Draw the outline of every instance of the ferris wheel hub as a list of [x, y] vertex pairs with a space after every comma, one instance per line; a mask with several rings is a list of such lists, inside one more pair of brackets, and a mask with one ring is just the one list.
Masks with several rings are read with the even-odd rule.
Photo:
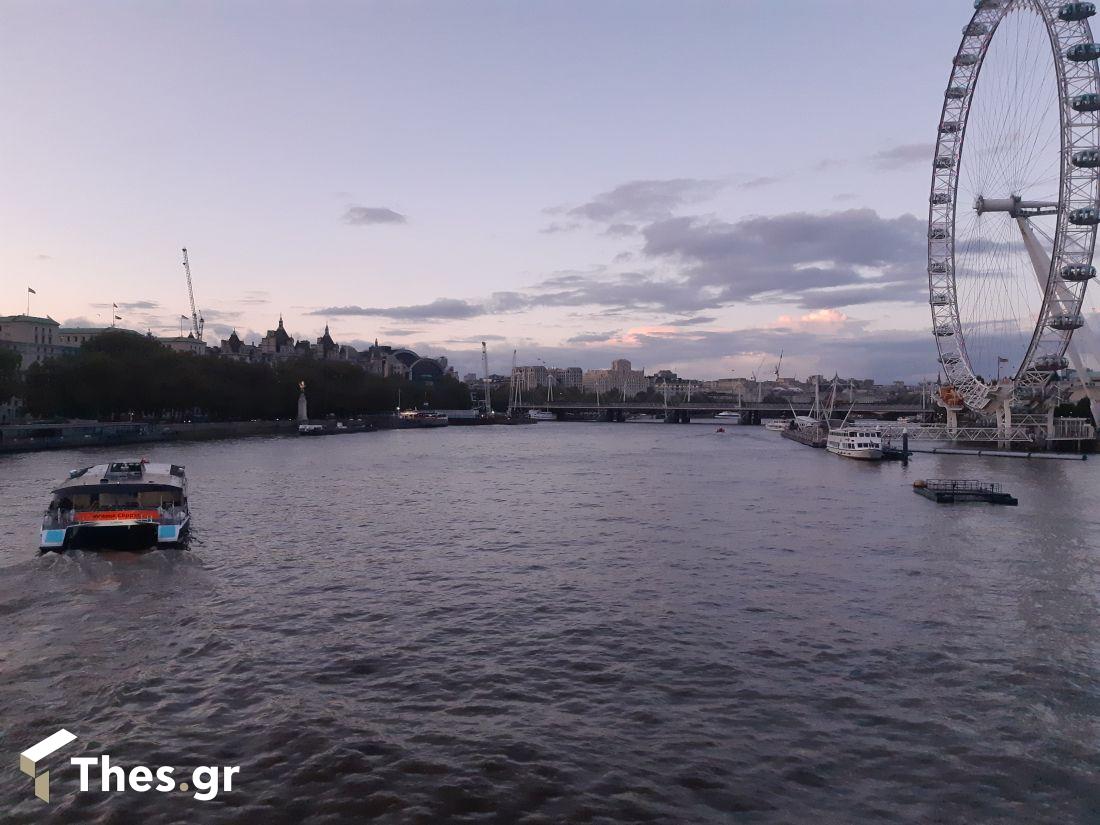
[[1058, 202], [1024, 200], [1020, 195], [1014, 195], [1007, 198], [988, 198], [980, 195], [975, 201], [974, 208], [979, 215], [992, 212], [1001, 212], [1008, 213], [1012, 218], [1031, 217], [1056, 214], [1059, 206]]

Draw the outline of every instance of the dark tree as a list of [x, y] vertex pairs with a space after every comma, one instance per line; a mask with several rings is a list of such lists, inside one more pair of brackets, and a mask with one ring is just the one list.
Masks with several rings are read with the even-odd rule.
[[394, 410], [400, 393], [403, 407], [429, 405], [440, 410], [469, 408], [469, 392], [465, 385], [447, 377], [432, 384], [414, 383], [372, 376], [355, 364], [306, 358], [292, 359], [274, 364], [248, 363], [172, 351], [150, 338], [123, 332], [108, 332], [86, 343], [76, 354], [48, 360], [32, 366], [26, 376], [26, 407], [33, 415], [118, 419], [138, 418], [171, 421], [202, 414], [212, 420], [237, 420], [291, 418], [296, 414], [299, 381], [306, 381], [311, 416], [348, 416]]
[[19, 368], [21, 364], [21, 357], [17, 352], [0, 346], [0, 404], [6, 403], [19, 392], [21, 384]]

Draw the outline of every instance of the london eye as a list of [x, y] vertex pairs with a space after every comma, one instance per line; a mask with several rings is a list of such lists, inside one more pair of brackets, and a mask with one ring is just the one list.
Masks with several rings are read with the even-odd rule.
[[1073, 336], [1085, 323], [1083, 308], [1086, 286], [1097, 274], [1092, 262], [1100, 211], [1100, 47], [1093, 39], [1089, 22], [1096, 12], [1094, 3], [1041, 0], [977, 0], [953, 61], [940, 118], [929, 201], [928, 278], [933, 331], [943, 372], [968, 408], [985, 414], [1001, 405], [1041, 400], [1052, 376], [1072, 366], [1084, 375]]

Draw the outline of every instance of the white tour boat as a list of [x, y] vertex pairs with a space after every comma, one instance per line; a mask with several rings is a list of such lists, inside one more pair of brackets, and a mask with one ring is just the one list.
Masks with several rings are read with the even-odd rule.
[[741, 413], [736, 411], [723, 411], [718, 413], [714, 417], [717, 419], [728, 421], [731, 423], [740, 423], [741, 417]]
[[781, 432], [788, 428], [790, 422], [789, 419], [780, 418], [776, 419], [769, 419], [764, 421], [763, 424], [766, 430], [776, 432]]
[[190, 521], [185, 470], [181, 465], [148, 463], [145, 459], [115, 461], [72, 471], [68, 479], [53, 491], [53, 497], [42, 521], [40, 549], [139, 549], [179, 543], [187, 533]]
[[554, 413], [548, 410], [541, 410], [533, 409], [528, 411], [528, 417], [537, 421], [555, 421], [557, 417]]
[[839, 456], [862, 460], [879, 460], [883, 458], [882, 438], [877, 430], [869, 426], [856, 424], [857, 425], [843, 425], [836, 429], [830, 429], [826, 445], [827, 450]]

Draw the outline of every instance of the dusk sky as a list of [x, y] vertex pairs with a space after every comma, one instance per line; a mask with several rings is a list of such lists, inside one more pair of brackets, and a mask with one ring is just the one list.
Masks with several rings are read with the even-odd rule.
[[666, 367], [702, 379], [771, 371], [782, 349], [784, 376], [820, 372], [914, 379], [936, 375], [935, 348], [928, 327], [925, 233], [931, 150], [951, 60], [972, 3], [796, 2], [425, 2], [67, 2], [3, 0], [0, 4], [0, 225], [0, 313], [21, 313], [32, 285], [32, 312], [70, 323], [105, 325], [115, 301], [127, 327], [169, 335], [188, 308], [179, 247], [190, 250], [197, 298], [212, 345], [233, 330], [252, 341], [284, 317], [291, 335], [316, 338], [327, 323], [338, 342], [382, 341], [450, 357], [461, 373], [476, 368], [480, 340], [489, 341], [493, 371], [506, 372], [515, 348], [521, 363], [597, 367], [623, 356], [649, 371]]

